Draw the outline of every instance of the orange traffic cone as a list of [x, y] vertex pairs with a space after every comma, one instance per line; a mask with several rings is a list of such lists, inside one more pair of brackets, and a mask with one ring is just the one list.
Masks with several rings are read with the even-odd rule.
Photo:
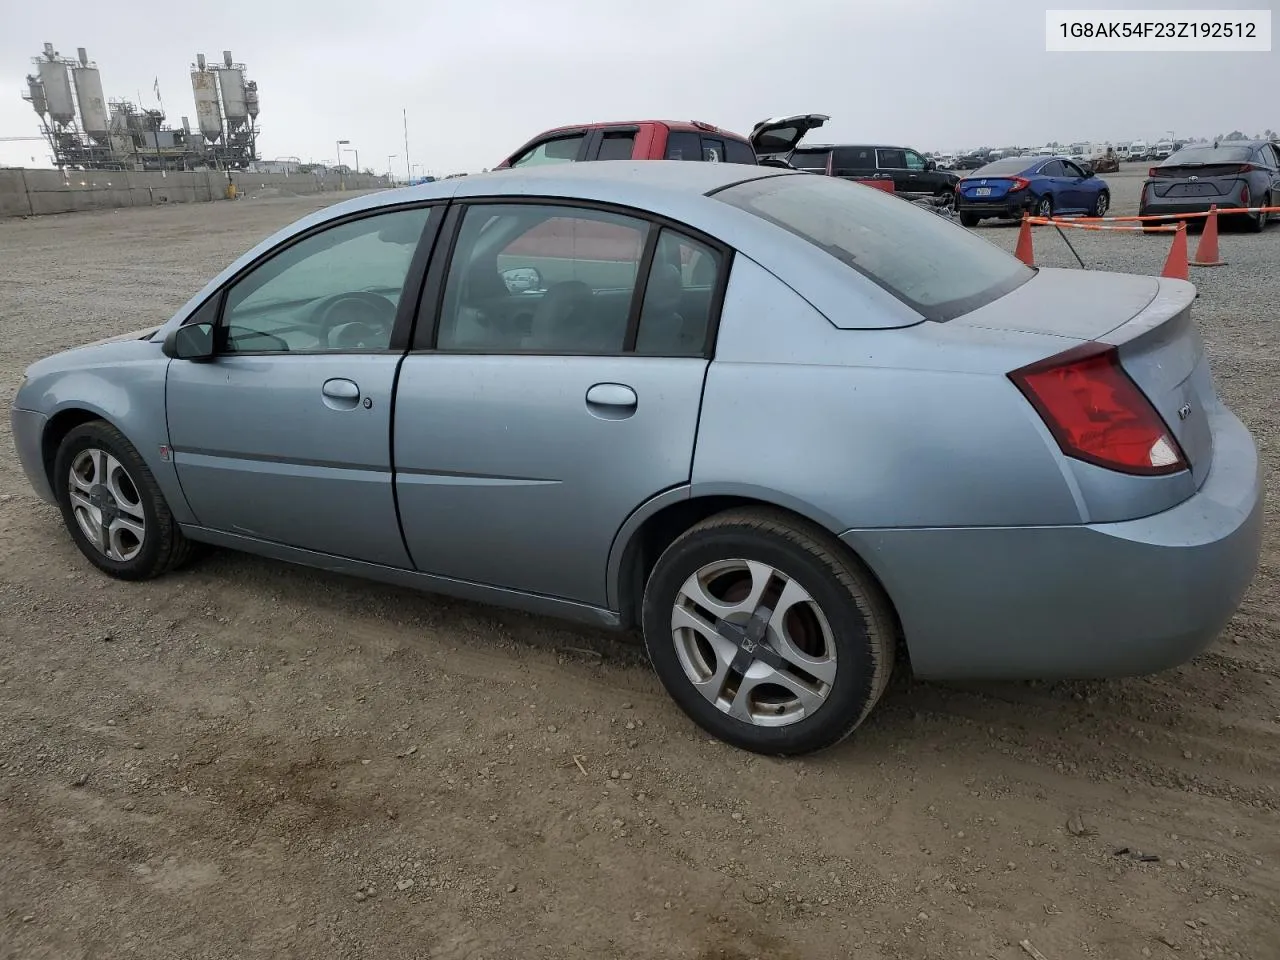
[[1224, 265], [1225, 261], [1221, 260], [1219, 255], [1218, 234], [1217, 209], [1215, 204], [1211, 208], [1198, 244], [1192, 265], [1206, 267]]
[[1033, 246], [1030, 225], [1027, 215], [1024, 214], [1015, 250], [1015, 256], [1025, 264], [1029, 266], [1034, 266], [1034, 259]]
[[1186, 227], [1185, 221], [1179, 221], [1172, 245], [1161, 275], [1163, 277], [1184, 280], [1189, 280], [1189, 271], [1187, 250]]

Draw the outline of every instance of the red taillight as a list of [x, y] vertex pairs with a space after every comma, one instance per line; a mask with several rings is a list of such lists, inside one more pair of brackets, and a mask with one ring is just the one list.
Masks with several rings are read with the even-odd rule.
[[1242, 174], [1253, 172], [1256, 169], [1254, 165], [1250, 163], [1244, 163], [1239, 166], [1236, 171], [1237, 173]]
[[1153, 178], [1160, 177], [1159, 168], [1154, 166], [1149, 168], [1148, 172], [1148, 176]]
[[1248, 207], [1250, 200], [1250, 193], [1248, 185], [1244, 184], [1242, 186], [1240, 198], [1240, 203], [1242, 207]]
[[1012, 185], [1007, 192], [1010, 193], [1017, 192], [1027, 188], [1030, 184], [1030, 180], [1020, 177], [1012, 178]]
[[1141, 475], [1166, 475], [1189, 468], [1182, 450], [1154, 407], [1121, 366], [1115, 346], [1090, 342], [1008, 374], [1010, 378], [1038, 412], [1065, 455], [1120, 472]]

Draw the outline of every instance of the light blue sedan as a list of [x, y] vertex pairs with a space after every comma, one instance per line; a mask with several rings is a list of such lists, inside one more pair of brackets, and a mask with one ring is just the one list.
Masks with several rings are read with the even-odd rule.
[[650, 161], [550, 166], [454, 179], [357, 198], [310, 215], [267, 239], [222, 271], [161, 327], [67, 351], [29, 367], [10, 414], [19, 458], [37, 494], [60, 506], [70, 537], [97, 568], [130, 581], [160, 576], [209, 544], [609, 627], [641, 629], [654, 667], [679, 706], [707, 731], [745, 749], [784, 756], [837, 743], [870, 713], [898, 660], [932, 678], [1103, 677], [1156, 671], [1196, 655], [1231, 617], [1257, 567], [1262, 521], [1258, 456], [1250, 434], [1218, 398], [1192, 318], [1193, 286], [1160, 278], [1031, 268], [960, 227], [874, 189], [776, 168]]

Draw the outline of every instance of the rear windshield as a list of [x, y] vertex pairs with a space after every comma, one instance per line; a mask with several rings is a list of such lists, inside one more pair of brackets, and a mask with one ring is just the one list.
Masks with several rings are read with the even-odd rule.
[[999, 176], [1019, 173], [1035, 163], [1038, 158], [1031, 158], [1017, 157], [998, 160], [987, 164], [975, 171], [972, 176], [976, 177], [989, 176]]
[[1181, 164], [1209, 164], [1223, 162], [1245, 162], [1251, 158], [1253, 151], [1252, 147], [1219, 147], [1215, 148], [1211, 145], [1202, 145], [1182, 149], [1171, 155], [1161, 166], [1175, 166]]
[[886, 192], [839, 179], [792, 173], [724, 187], [712, 196], [749, 212], [804, 239], [860, 273], [930, 320], [943, 321], [965, 314], [1008, 293], [1031, 278], [1035, 272], [1002, 249], [931, 212]]

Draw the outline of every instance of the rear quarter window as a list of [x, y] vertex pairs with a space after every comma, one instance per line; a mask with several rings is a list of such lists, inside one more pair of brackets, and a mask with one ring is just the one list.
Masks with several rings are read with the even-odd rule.
[[754, 165], [758, 163], [756, 155], [752, 147], [744, 141], [729, 139], [725, 139], [725, 160], [730, 163], [747, 164]]
[[750, 213], [805, 240], [873, 282], [927, 318], [939, 322], [955, 318], [1002, 297], [1034, 276], [1034, 270], [993, 244], [935, 214], [882, 191], [832, 178], [793, 174], [753, 180], [721, 189], [712, 196]]

